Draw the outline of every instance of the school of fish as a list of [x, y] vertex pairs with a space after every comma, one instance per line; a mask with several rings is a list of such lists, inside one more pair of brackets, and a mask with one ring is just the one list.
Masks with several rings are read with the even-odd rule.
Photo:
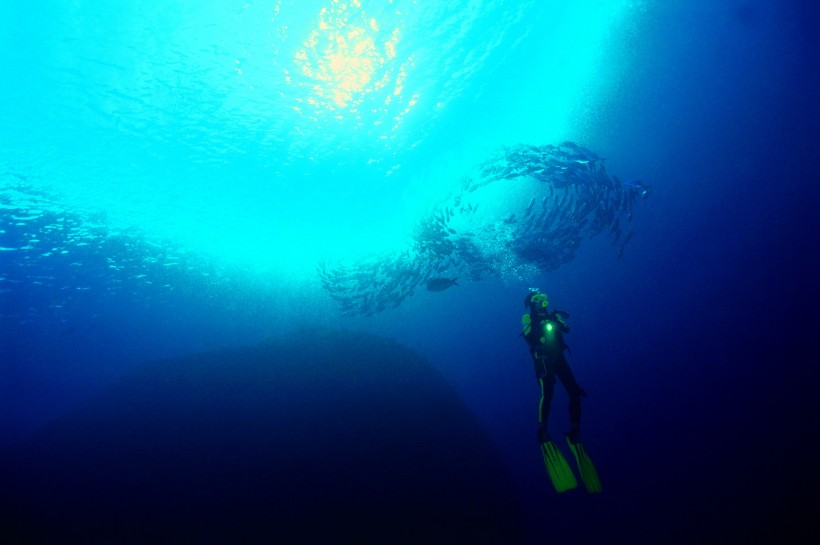
[[551, 271], [572, 260], [583, 239], [603, 233], [610, 238], [620, 259], [634, 232], [629, 227], [636, 199], [646, 199], [651, 193], [651, 187], [637, 181], [623, 182], [606, 172], [603, 157], [570, 141], [557, 145], [519, 145], [503, 148], [465, 177], [451, 195], [421, 219], [407, 245], [391, 253], [343, 263], [327, 261], [320, 263], [318, 270], [324, 289], [339, 303], [341, 314], [369, 316], [397, 306], [433, 277], [450, 276], [476, 281], [493, 276], [515, 279], [530, 279], [538, 274]]

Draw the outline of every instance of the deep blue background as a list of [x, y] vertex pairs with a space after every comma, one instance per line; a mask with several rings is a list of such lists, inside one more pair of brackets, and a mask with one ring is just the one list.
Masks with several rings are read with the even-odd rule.
[[[684, 1], [652, 12], [647, 30], [626, 40], [635, 53], [626, 77], [579, 134], [579, 143], [607, 156], [609, 170], [625, 178], [638, 177], [656, 188], [650, 200], [640, 202], [633, 221], [636, 234], [620, 261], [605, 241], [590, 240], [572, 264], [532, 282], [489, 280], [435, 293], [419, 293], [403, 308], [365, 321], [336, 318], [332, 301], [319, 293], [291, 294], [306, 301], [302, 315], [281, 317], [277, 310], [280, 301], [249, 281], [247, 290], [212, 294], [205, 300], [193, 279], [172, 297], [137, 284], [108, 298], [75, 296], [63, 308], [70, 321], [52, 320], [47, 309], [62, 285], [70, 285], [76, 272], [68, 266], [53, 271], [57, 287], [33, 285], [3, 293], [0, 445], [8, 445], [141, 362], [214, 346], [251, 344], [265, 337], [267, 324], [311, 321], [334, 322], [395, 338], [421, 352], [451, 381], [489, 430], [519, 486], [531, 527], [532, 542], [589, 543], [627, 540], [640, 543], [699, 541], [709, 543], [810, 539], [818, 537], [818, 474], [810, 447], [818, 439], [816, 317], [818, 266], [818, 141], [817, 8], [810, 1], [771, 11], [765, 2], [727, 2], [728, 15], [717, 23]], [[602, 478], [605, 493], [595, 498], [577, 490], [558, 497], [549, 485], [535, 440], [537, 388], [523, 342], [517, 337], [523, 297], [531, 283], [550, 293], [553, 306], [570, 311], [572, 367], [589, 395], [584, 404], [584, 439]], [[553, 430], [560, 431], [566, 416], [562, 392], [555, 399]], [[508, 98], [500, 91], [482, 98], [488, 102]], [[29, 308], [45, 310], [21, 320]], [[8, 251], [1, 266], [12, 268]]]

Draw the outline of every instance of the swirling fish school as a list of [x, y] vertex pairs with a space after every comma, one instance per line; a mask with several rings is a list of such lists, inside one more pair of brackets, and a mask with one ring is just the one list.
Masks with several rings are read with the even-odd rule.
[[557, 146], [518, 145], [502, 149], [467, 176], [453, 195], [420, 220], [409, 246], [401, 251], [344, 265], [320, 264], [319, 272], [324, 288], [340, 303], [342, 312], [348, 315], [371, 315], [400, 305], [423, 282], [429, 291], [441, 291], [455, 284], [454, 273], [475, 281], [490, 276], [522, 278], [553, 270], [571, 261], [583, 240], [602, 233], [609, 235], [621, 256], [633, 233], [624, 226], [631, 220], [636, 197], [644, 199], [651, 194], [651, 187], [639, 182], [623, 182], [606, 172], [603, 159], [593, 152], [569, 141]]

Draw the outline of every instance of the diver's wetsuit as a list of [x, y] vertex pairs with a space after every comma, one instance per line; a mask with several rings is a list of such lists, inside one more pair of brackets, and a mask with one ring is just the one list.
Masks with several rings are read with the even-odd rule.
[[[567, 347], [563, 338], [563, 333], [569, 333], [569, 328], [563, 320], [558, 317], [558, 312], [531, 312], [529, 330], [524, 336], [529, 345], [542, 395], [539, 407], [539, 422], [542, 427], [538, 434], [545, 433], [553, 395], [556, 375], [564, 386], [569, 396], [569, 418], [574, 430], [577, 430], [581, 416], [581, 397], [587, 395], [576, 381], [563, 353]], [[543, 442], [546, 438], [539, 436], [539, 440]]]

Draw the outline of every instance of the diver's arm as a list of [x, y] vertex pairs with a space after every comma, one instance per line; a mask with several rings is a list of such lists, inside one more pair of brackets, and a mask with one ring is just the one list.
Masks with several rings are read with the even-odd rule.
[[566, 322], [565, 317], [569, 315], [562, 311], [555, 311], [554, 315], [557, 322], [560, 326], [561, 331], [564, 333], [569, 333], [570, 329]]

